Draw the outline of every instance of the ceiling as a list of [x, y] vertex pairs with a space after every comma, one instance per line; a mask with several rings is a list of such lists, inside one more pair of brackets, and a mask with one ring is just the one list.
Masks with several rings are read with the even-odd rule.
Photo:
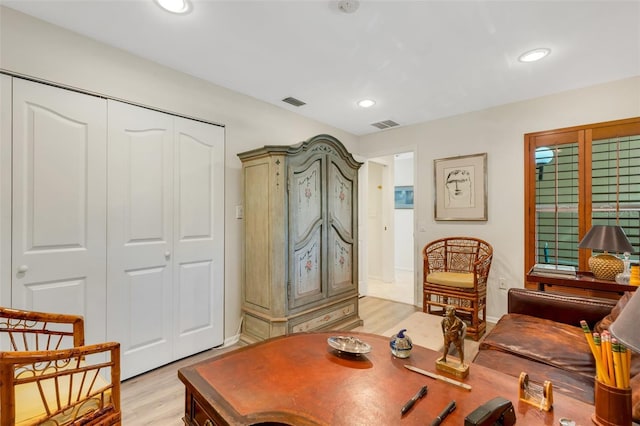
[[[153, 0], [0, 0], [1, 4], [175, 69], [358, 135], [380, 132], [372, 123], [389, 120], [408, 125], [619, 79], [640, 75], [640, 1], [543, 1], [539, 0], [473, 1], [440, 1], [362, 0], [354, 14], [340, 11], [337, 1], [319, 0], [228, 1], [192, 0], [193, 10], [184, 16], [162, 11]], [[517, 59], [521, 53], [539, 47], [548, 47], [553, 51], [547, 58], [535, 63], [521, 63]], [[377, 103], [369, 109], [358, 108], [356, 102], [364, 98], [374, 98]], [[305, 106], [295, 107], [281, 101], [287, 96], [307, 102]]]

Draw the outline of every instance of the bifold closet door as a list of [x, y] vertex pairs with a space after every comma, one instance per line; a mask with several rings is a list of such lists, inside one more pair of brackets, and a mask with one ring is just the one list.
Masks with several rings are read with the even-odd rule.
[[109, 177], [108, 252], [108, 337], [121, 343], [122, 379], [127, 378], [175, 360], [223, 343], [223, 274], [224, 130], [219, 127], [109, 100], [109, 138], [108, 173]]
[[14, 78], [13, 83], [13, 127], [12, 138], [13, 160], [12, 241], [12, 306], [16, 308], [43, 311], [79, 314], [85, 317], [86, 343], [105, 341], [106, 231], [106, 101], [96, 97]]
[[224, 338], [224, 128], [217, 126], [176, 117], [174, 121], [175, 125], [174, 168], [174, 294], [175, 359], [181, 358], [209, 348], [223, 344]]
[[108, 101], [109, 132], [108, 155], [108, 206], [107, 339], [121, 342], [121, 374], [124, 379], [172, 361], [173, 332], [172, 319], [173, 169], [173, 116], [115, 101]]

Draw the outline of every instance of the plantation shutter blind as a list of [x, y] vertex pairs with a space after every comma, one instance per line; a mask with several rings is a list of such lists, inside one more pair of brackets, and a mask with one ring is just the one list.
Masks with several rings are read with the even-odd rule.
[[559, 136], [543, 136], [536, 139], [534, 157], [536, 151], [547, 149], [554, 153], [551, 161], [546, 164], [536, 164], [535, 183], [535, 263], [578, 266], [578, 253], [577, 244], [578, 240], [579, 180], [579, 146], [578, 139], [580, 135], [575, 132], [570, 132]]
[[636, 250], [640, 247], [640, 134], [627, 136], [601, 139], [592, 141], [592, 177], [591, 181], [592, 195], [591, 217], [592, 225], [618, 225], [622, 227], [630, 241]]

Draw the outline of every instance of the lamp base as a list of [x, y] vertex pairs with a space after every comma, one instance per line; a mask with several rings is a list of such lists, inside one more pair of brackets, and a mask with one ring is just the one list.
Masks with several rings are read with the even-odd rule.
[[603, 253], [589, 258], [588, 264], [596, 279], [614, 281], [617, 274], [623, 272], [624, 268], [624, 264], [622, 260], [615, 256], [607, 253]]

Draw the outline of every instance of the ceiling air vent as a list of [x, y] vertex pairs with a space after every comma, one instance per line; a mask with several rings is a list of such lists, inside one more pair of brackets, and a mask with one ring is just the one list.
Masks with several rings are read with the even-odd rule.
[[302, 101], [292, 97], [287, 97], [281, 100], [284, 102], [290, 104], [294, 106], [299, 107], [306, 104], [306, 103]]
[[379, 129], [384, 129], [397, 126], [400, 124], [391, 120], [384, 120], [386, 121], [375, 122], [377, 123], [372, 123], [371, 125]]

